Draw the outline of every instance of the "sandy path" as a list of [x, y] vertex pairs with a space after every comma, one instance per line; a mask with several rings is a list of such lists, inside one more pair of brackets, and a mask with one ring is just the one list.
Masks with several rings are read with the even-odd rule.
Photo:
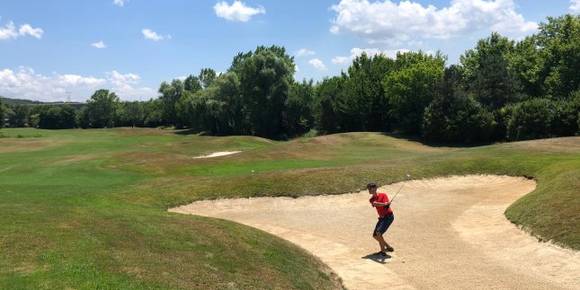
[[[172, 209], [174, 212], [222, 218], [259, 228], [293, 242], [317, 256], [337, 273], [349, 289], [484, 289], [580, 289], [580, 252], [563, 249], [549, 244], [538, 243], [536, 239], [521, 231], [504, 218], [503, 212], [508, 205], [535, 188], [535, 182], [521, 178], [501, 176], [465, 176], [407, 182], [393, 207], [395, 211], [395, 221], [385, 238], [397, 249], [389, 259], [381, 260], [376, 257], [364, 258], [377, 250], [377, 246], [370, 236], [376, 220], [374, 209], [368, 204], [368, 192], [330, 196], [320, 196], [297, 198], [261, 198], [211, 201], [203, 201]], [[389, 192], [396, 191], [400, 183], [381, 188]]]

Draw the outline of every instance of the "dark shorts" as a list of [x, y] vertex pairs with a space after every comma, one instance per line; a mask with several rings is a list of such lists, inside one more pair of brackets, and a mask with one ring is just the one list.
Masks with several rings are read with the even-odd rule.
[[394, 216], [395, 215], [391, 214], [390, 215], [380, 218], [379, 218], [377, 223], [373, 232], [373, 236], [379, 235], [383, 235], [394, 221]]

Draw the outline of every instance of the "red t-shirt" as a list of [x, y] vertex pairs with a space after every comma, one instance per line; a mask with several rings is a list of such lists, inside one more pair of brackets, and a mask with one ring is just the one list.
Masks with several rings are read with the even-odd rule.
[[[386, 193], [377, 193], [376, 196], [371, 197], [369, 201], [372, 205], [373, 202], [388, 203], [389, 199]], [[380, 217], [384, 217], [393, 213], [393, 212], [391, 208], [387, 208], [383, 206], [378, 206], [380, 207], [376, 207], [377, 212], [379, 216]]]

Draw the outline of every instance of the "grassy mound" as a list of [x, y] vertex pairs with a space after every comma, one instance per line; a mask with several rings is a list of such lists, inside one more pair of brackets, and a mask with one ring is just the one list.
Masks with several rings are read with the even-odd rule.
[[[160, 288], [234, 288], [327, 289], [340, 287], [338, 280], [321, 263], [293, 245], [254, 229], [224, 221], [166, 213], [169, 207], [201, 199], [229, 197], [328, 194], [359, 190], [370, 180], [386, 183], [402, 180], [407, 172], [416, 178], [477, 173], [534, 176], [538, 181], [538, 189], [512, 205], [505, 214], [510, 220], [525, 227], [544, 240], [550, 240], [580, 250], [580, 138], [563, 138], [467, 148], [428, 147], [419, 143], [374, 133], [350, 133], [280, 142], [250, 137], [205, 137], [176, 134], [172, 131], [145, 129], [81, 130], [48, 131], [27, 129], [4, 129], [0, 143], [0, 288], [52, 289], [57, 288], [118, 288], [127, 289]], [[244, 153], [219, 158], [197, 159], [193, 157], [219, 151], [239, 151]]]

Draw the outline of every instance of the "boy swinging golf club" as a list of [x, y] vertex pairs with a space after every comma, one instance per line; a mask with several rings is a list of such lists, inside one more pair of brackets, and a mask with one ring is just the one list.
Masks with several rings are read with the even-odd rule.
[[[390, 206], [403, 187], [403, 185], [401, 186], [391, 201], [389, 199], [386, 193], [377, 193], [378, 186], [374, 183], [370, 183], [366, 185], [370, 195], [372, 195], [369, 201], [373, 207], [375, 207], [379, 216], [378, 221], [373, 232], [373, 238], [378, 241], [380, 247], [380, 251], [375, 255], [386, 256], [386, 252], [393, 252], [394, 248], [388, 244], [385, 240], [383, 236], [390, 226], [394, 220], [394, 215], [392, 210]], [[407, 180], [411, 176], [407, 174]]]

